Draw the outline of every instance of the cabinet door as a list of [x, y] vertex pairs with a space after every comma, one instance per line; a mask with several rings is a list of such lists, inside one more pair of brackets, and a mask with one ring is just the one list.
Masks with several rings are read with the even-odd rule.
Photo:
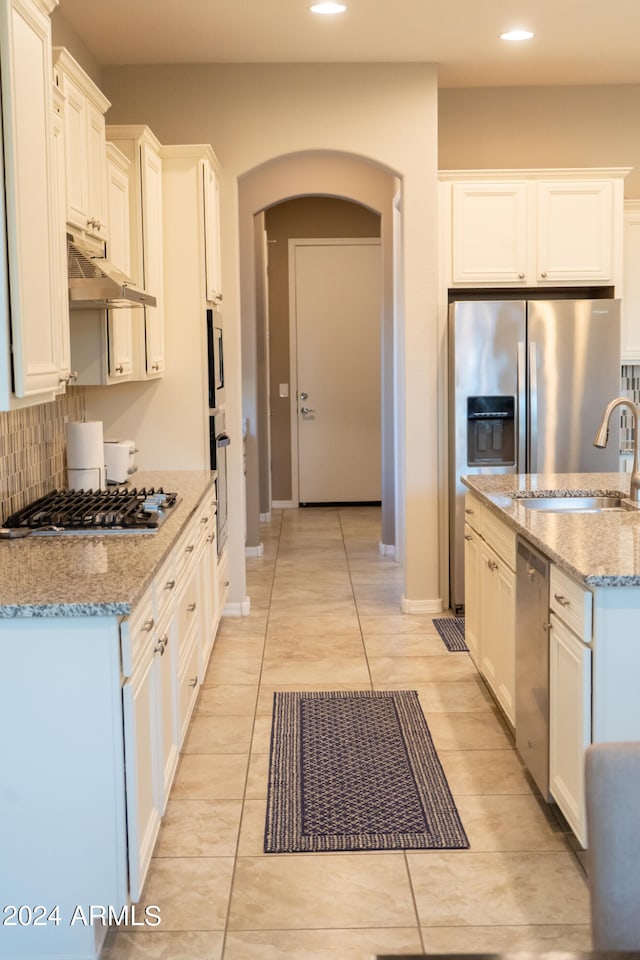
[[90, 218], [88, 192], [88, 165], [86, 129], [87, 125], [87, 101], [85, 95], [69, 77], [65, 75], [63, 85], [66, 100], [64, 116], [65, 131], [67, 219], [68, 223], [82, 230], [88, 229]]
[[[129, 183], [127, 173], [114, 163], [109, 161], [107, 169], [108, 179], [108, 215], [110, 228], [109, 232], [108, 255], [113, 264], [128, 275], [130, 266]], [[133, 351], [132, 338], [132, 310], [128, 308], [120, 308], [108, 311], [108, 374], [111, 379], [127, 379], [131, 376]]]
[[621, 353], [623, 363], [640, 363], [640, 201], [625, 202], [624, 222], [623, 263], [623, 283], [621, 313]]
[[550, 791], [580, 843], [586, 846], [586, 831], [584, 797], [584, 752], [591, 740], [591, 650], [576, 637], [553, 613], [551, 619], [550, 644]]
[[177, 654], [175, 618], [171, 617], [157, 632], [157, 640], [155, 646], [156, 667], [158, 674], [159, 711], [157, 736], [158, 766], [159, 811], [164, 814], [178, 760], [178, 743], [176, 691]]
[[60, 387], [60, 315], [56, 308], [58, 286], [56, 280], [59, 264], [56, 253], [57, 216], [53, 158], [51, 37], [49, 18], [30, 0], [11, 0], [0, 5], [0, 58], [2, 62], [2, 124], [4, 139], [5, 186], [11, 325], [13, 352], [14, 392], [19, 397], [52, 396]]
[[53, 119], [52, 181], [55, 194], [54, 243], [53, 252], [55, 258], [54, 277], [56, 296], [52, 309], [58, 320], [60, 380], [60, 392], [64, 392], [66, 384], [71, 378], [69, 302], [68, 297], [68, 274], [66, 244], [66, 180], [65, 157], [64, 120], [63, 107], [61, 103], [54, 106]]
[[158, 703], [157, 676], [155, 668], [154, 640], [149, 636], [146, 653], [137, 664], [131, 678], [123, 685], [123, 697], [128, 840], [130, 897], [136, 903], [140, 898], [146, 875], [159, 829], [161, 816], [157, 787], [156, 728], [156, 715]]
[[526, 182], [488, 183], [457, 183], [452, 185], [452, 278], [454, 283], [524, 282], [526, 277], [528, 238], [528, 195]]
[[219, 197], [219, 183], [216, 171], [212, 167], [208, 160], [203, 160], [204, 211], [205, 233], [205, 256], [206, 296], [207, 300], [218, 304], [222, 302], [221, 283], [220, 248]]
[[479, 535], [469, 524], [465, 524], [465, 638], [472, 659], [478, 669], [480, 669], [481, 659], [481, 651], [479, 646], [480, 632], [480, 608], [481, 602], [480, 579], [480, 568], [481, 562], [480, 549], [482, 540]]
[[87, 162], [87, 180], [89, 223], [86, 231], [101, 239], [106, 239], [108, 235], [106, 192], [106, 152], [105, 121], [104, 116], [91, 102], [87, 100], [86, 117]]
[[611, 282], [613, 274], [614, 195], [612, 181], [584, 181], [580, 182], [540, 182], [537, 186], [537, 281], [545, 283], [567, 281], [591, 280], [598, 282]]
[[480, 582], [482, 619], [480, 647], [481, 653], [481, 671], [497, 700], [511, 724], [515, 724], [515, 575], [508, 565], [485, 543], [481, 549], [481, 569]]
[[162, 222], [162, 175], [161, 160], [157, 153], [146, 144], [142, 144], [141, 153], [144, 266], [144, 285], [146, 290], [157, 297], [157, 307], [145, 307], [146, 372], [147, 376], [157, 376], [163, 374], [165, 367], [164, 320], [163, 313], [163, 245]]

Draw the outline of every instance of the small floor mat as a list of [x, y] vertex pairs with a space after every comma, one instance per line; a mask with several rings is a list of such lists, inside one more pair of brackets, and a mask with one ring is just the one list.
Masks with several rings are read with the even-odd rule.
[[447, 617], [445, 618], [437, 618], [432, 621], [448, 650], [452, 652], [463, 652], [468, 651], [465, 639], [465, 617]]
[[415, 691], [335, 692], [287, 692], [274, 694], [267, 811], [264, 849], [266, 853], [415, 849], [462, 849], [469, 844]]

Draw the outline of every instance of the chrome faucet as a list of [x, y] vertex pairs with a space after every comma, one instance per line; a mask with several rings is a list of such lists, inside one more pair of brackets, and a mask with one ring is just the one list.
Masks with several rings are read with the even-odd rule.
[[634, 450], [633, 465], [630, 484], [630, 499], [640, 502], [640, 477], [638, 461], [640, 410], [634, 402], [624, 397], [620, 397], [611, 401], [606, 407], [603, 418], [593, 443], [594, 447], [605, 448], [607, 443], [609, 431], [609, 421], [612, 413], [618, 406], [627, 406], [630, 410], [633, 418], [634, 434]]

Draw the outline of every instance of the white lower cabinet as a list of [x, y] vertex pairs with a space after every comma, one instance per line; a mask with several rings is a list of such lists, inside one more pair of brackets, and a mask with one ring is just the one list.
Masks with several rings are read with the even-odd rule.
[[465, 500], [465, 635], [470, 654], [498, 704], [511, 724], [515, 725], [515, 532], [497, 517], [489, 513], [475, 497], [467, 493]]
[[593, 594], [553, 565], [550, 574], [550, 615], [549, 710], [549, 774], [550, 792], [580, 843], [586, 847], [586, 822], [584, 792], [584, 752], [592, 740], [592, 652]]
[[[210, 490], [129, 616], [73, 616], [0, 619], [0, 645], [3, 667], [0, 673], [0, 705], [21, 735], [5, 739], [1, 774], [11, 790], [0, 790], [2, 903], [59, 905], [60, 925], [3, 927], [0, 945], [1, 960], [49, 960], [53, 957], [98, 960], [108, 928], [99, 924], [68, 923], [77, 905], [104, 905], [118, 913], [139, 902], [184, 739], [195, 706], [219, 619], [216, 591], [202, 604], [202, 586], [218, 578], [214, 539], [208, 541], [216, 515]], [[203, 642], [205, 623], [210, 630]]]

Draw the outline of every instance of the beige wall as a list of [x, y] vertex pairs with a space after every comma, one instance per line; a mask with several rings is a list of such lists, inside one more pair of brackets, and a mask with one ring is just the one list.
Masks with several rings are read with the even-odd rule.
[[[221, 162], [222, 263], [227, 384], [228, 429], [239, 439], [242, 429], [242, 388], [254, 393], [250, 400], [255, 408], [255, 275], [251, 277], [248, 299], [239, 295], [243, 225], [239, 211], [239, 180], [275, 158], [314, 153], [352, 155], [397, 178], [402, 184], [402, 262], [398, 280], [400, 311], [397, 328], [401, 391], [396, 409], [403, 425], [399, 457], [404, 509], [405, 609], [439, 609], [441, 590], [438, 559], [438, 520], [437, 419], [437, 95], [435, 66], [427, 64], [220, 64], [103, 67], [102, 88], [113, 105], [107, 117], [110, 123], [147, 123], [162, 143], [210, 142]], [[230, 555], [234, 603], [244, 588], [245, 491], [240, 443], [230, 447]], [[254, 251], [253, 212], [247, 231], [246, 249]], [[245, 356], [254, 381], [243, 385], [241, 374]], [[271, 203], [292, 196], [292, 192], [272, 198]], [[304, 193], [321, 192], [311, 184]]]
[[443, 89], [439, 91], [438, 161], [440, 169], [478, 169], [568, 167], [635, 167], [625, 182], [625, 197], [640, 199], [640, 85], [614, 85], [609, 86], [480, 88]]
[[289, 501], [291, 497], [291, 428], [289, 399], [279, 398], [279, 383], [290, 383], [289, 352], [289, 295], [288, 242], [289, 238], [364, 237], [380, 236], [380, 215], [352, 202], [326, 197], [303, 197], [274, 205], [266, 213], [265, 220], [269, 246], [270, 395], [271, 429], [272, 496], [274, 501]]

